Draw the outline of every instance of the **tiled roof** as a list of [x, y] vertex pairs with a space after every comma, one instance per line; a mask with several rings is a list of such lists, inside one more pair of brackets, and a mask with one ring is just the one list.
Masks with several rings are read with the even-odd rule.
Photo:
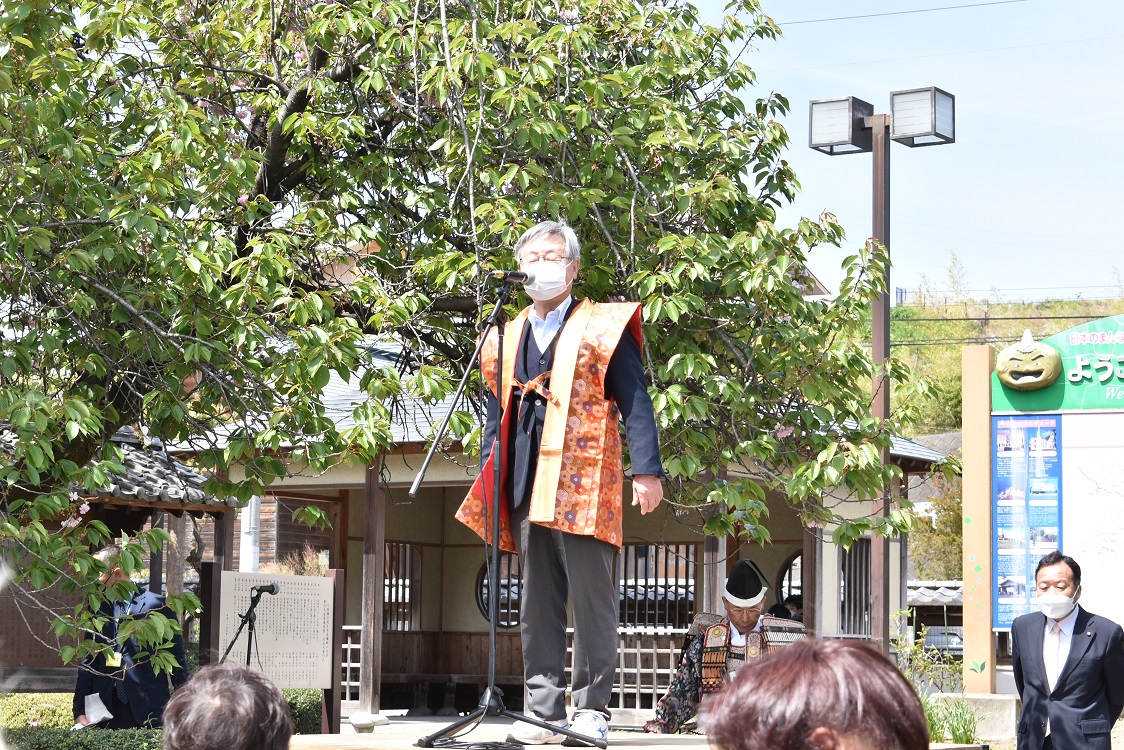
[[956, 580], [936, 580], [932, 581], [918, 580], [908, 580], [907, 585], [907, 592], [908, 606], [912, 607], [921, 606], [962, 606], [963, 602], [962, 591], [962, 581]]
[[[917, 436], [912, 440], [918, 444], [935, 451], [950, 455], [960, 455], [962, 450], [962, 432]], [[931, 477], [922, 477], [910, 482], [908, 489], [908, 497], [920, 511], [925, 509], [934, 497], [946, 491], [945, 485], [935, 483]]]
[[919, 435], [912, 438], [913, 442], [940, 452], [946, 454], [954, 454], [959, 455], [962, 449], [963, 437], [962, 432], [947, 432], [927, 435]]
[[206, 477], [172, 458], [163, 448], [162, 442], [158, 439], [149, 440], [146, 446], [131, 427], [123, 427], [111, 439], [121, 448], [126, 474], [113, 476], [110, 486], [98, 492], [98, 496], [153, 503], [177, 505], [208, 506], [218, 509], [239, 507], [240, 503], [234, 498], [220, 499], [206, 493], [202, 488]]
[[[396, 444], [425, 442], [429, 438], [431, 430], [441, 421], [452, 406], [451, 397], [430, 405], [408, 396], [400, 399], [401, 405], [392, 416], [391, 432]], [[346, 383], [333, 372], [329, 383], [325, 390], [325, 406], [329, 416], [341, 430], [353, 427], [352, 411], [367, 397], [358, 387], [358, 375], [354, 384]], [[890, 453], [892, 457], [934, 464], [944, 461], [947, 454], [908, 439], [894, 436], [891, 440]], [[393, 343], [382, 342], [368, 350], [372, 353], [374, 367], [394, 367], [399, 365], [403, 350]], [[466, 403], [462, 400], [461, 409], [467, 409]], [[855, 427], [853, 422], [847, 421], [850, 426]]]
[[[425, 443], [453, 405], [451, 396], [432, 405], [409, 395], [403, 395], [390, 406], [390, 432], [393, 443], [397, 445]], [[371, 397], [359, 386], [365, 371], [360, 368], [346, 381], [333, 370], [323, 392], [325, 414], [340, 432], [356, 427], [354, 411]], [[263, 429], [267, 420], [244, 414], [243, 421], [236, 425], [220, 426], [205, 434], [181, 442], [169, 443], [166, 449], [175, 454], [189, 453], [204, 448], [221, 448], [228, 444], [230, 437], [235, 431]], [[395, 342], [378, 341], [368, 345], [367, 350], [371, 357], [369, 369], [397, 369], [409, 372], [415, 369], [412, 362], [402, 362], [409, 355]], [[463, 399], [460, 408], [469, 409]], [[293, 444], [287, 443], [282, 446], [291, 448]]]
[[890, 451], [891, 455], [898, 458], [904, 458], [931, 463], [940, 463], [946, 458], [946, 454], [920, 444], [909, 439], [892, 436]]
[[[213, 508], [217, 511], [238, 507], [238, 502], [233, 498], [221, 500], [206, 493], [202, 488], [205, 477], [187, 466], [173, 459], [164, 449], [160, 440], [146, 440], [130, 427], [122, 427], [110, 440], [122, 449], [125, 474], [112, 476], [110, 484], [95, 491], [94, 498], [113, 498], [132, 505], [157, 504], [163, 507], [188, 506], [202, 510]], [[14, 435], [10, 430], [0, 429], [0, 449], [10, 452], [14, 444]]]

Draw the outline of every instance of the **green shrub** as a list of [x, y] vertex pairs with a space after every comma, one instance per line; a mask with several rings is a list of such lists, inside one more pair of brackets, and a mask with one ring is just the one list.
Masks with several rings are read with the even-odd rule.
[[944, 721], [953, 743], [962, 744], [973, 744], [979, 741], [976, 732], [979, 721], [979, 717], [971, 705], [965, 701], [961, 700], [947, 703], [944, 708]]
[[3, 740], [11, 750], [161, 750], [163, 732], [159, 730], [130, 729], [126, 730], [90, 729], [75, 731], [64, 729], [35, 727], [4, 730]]
[[34, 727], [45, 727], [61, 729], [69, 729], [73, 724], [72, 693], [14, 693], [0, 695], [0, 727], [15, 729]]
[[957, 744], [978, 744], [977, 730], [980, 718], [972, 706], [965, 700], [941, 700], [929, 695], [922, 695], [921, 700], [929, 727], [931, 743], [941, 743], [947, 740]]
[[929, 695], [921, 695], [920, 697], [929, 729], [930, 741], [939, 744], [945, 740], [947, 731], [946, 712], [943, 703]]
[[910, 637], [905, 626], [909, 618], [909, 610], [896, 613], [897, 632], [892, 639], [898, 667], [911, 684], [921, 700], [929, 727], [931, 742], [941, 743], [949, 736], [954, 743], [975, 744], [979, 717], [965, 700], [943, 701], [936, 698], [934, 693], [963, 693], [963, 665], [961, 660], [939, 650], [924, 645], [926, 627], [921, 627], [914, 637]]
[[321, 734], [322, 718], [322, 691], [315, 689], [285, 689], [283, 692], [287, 701], [293, 721], [296, 734]]
[[[20, 693], [16, 694], [0, 694], [0, 727], [12, 730], [46, 728], [69, 730], [73, 723], [72, 693]], [[292, 716], [296, 734], [319, 734], [321, 730], [322, 706], [322, 691], [315, 689], [287, 689], [283, 691]]]
[[924, 640], [927, 627], [922, 626], [912, 638], [907, 629], [909, 609], [895, 614], [897, 633], [892, 636], [892, 644], [899, 670], [904, 674], [919, 695], [931, 692], [963, 692], [963, 664], [961, 660], [936, 648], [925, 646]]

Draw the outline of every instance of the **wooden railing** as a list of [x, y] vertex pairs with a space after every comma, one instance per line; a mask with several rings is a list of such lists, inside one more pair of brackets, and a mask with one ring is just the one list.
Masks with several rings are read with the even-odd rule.
[[[612, 707], [623, 708], [650, 708], [664, 695], [678, 666], [686, 629], [655, 629], [623, 628], [618, 630], [618, 666], [614, 689], [616, 701]], [[572, 636], [568, 643], [568, 652], [572, 647]]]
[[[487, 684], [488, 633], [450, 633], [383, 631], [382, 683], [406, 683]], [[618, 663], [616, 672], [614, 708], [650, 707], [664, 694], [677, 667], [685, 630], [662, 628], [621, 628], [618, 632]], [[504, 632], [497, 635], [496, 682], [503, 685], [521, 685], [523, 681], [521, 644], [518, 632]], [[359, 679], [362, 667], [360, 656], [360, 627], [344, 626], [341, 682], [344, 700], [358, 700]], [[567, 650], [567, 678], [571, 676], [573, 631], [569, 631]]]

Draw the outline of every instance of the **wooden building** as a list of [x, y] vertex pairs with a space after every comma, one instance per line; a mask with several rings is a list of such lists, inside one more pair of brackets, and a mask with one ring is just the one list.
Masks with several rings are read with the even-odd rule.
[[[454, 519], [454, 513], [476, 475], [476, 462], [458, 453], [438, 454], [414, 497], [408, 491], [422, 464], [427, 436], [449, 405], [404, 404], [398, 406], [393, 430], [396, 447], [375, 466], [342, 465], [319, 475], [291, 466], [291, 476], [271, 486], [261, 501], [259, 561], [265, 564], [306, 543], [321, 545], [330, 566], [346, 569], [345, 695], [373, 713], [383, 704], [420, 703], [449, 703], [454, 693], [459, 707], [472, 707], [487, 672], [489, 624], [485, 608], [487, 550], [478, 538]], [[721, 590], [728, 568], [739, 557], [753, 558], [769, 579], [768, 605], [791, 593], [804, 593], [806, 624], [819, 634], [864, 637], [870, 633], [870, 540], [860, 540], [847, 552], [830, 544], [830, 529], [806, 529], [781, 497], [770, 497], [772, 543], [763, 547], [704, 535], [701, 511], [665, 503], [647, 517], [625, 503], [625, 542], [618, 562], [621, 584], [620, 666], [617, 705], [645, 706], [664, 690], [674, 668], [689, 617], [697, 611], [721, 611]], [[505, 556], [502, 562], [497, 663], [498, 683], [520, 691], [522, 666], [517, 624], [518, 559]], [[943, 454], [905, 440], [894, 440], [890, 455], [909, 477], [928, 472]], [[317, 539], [285, 523], [295, 504], [315, 502], [334, 520], [330, 534]], [[333, 376], [327, 397], [340, 428], [349, 428], [352, 410], [363, 396]], [[891, 612], [906, 605], [903, 543], [892, 541]], [[255, 523], [245, 508], [239, 511], [239, 525]], [[235, 535], [230, 562], [239, 559], [240, 539]], [[869, 503], [854, 503], [854, 514], [869, 512]], [[838, 601], [821, 593], [840, 591]]]
[[[257, 525], [259, 564], [275, 563], [307, 546], [323, 556], [326, 567], [344, 570], [346, 589], [344, 619], [343, 689], [353, 708], [376, 713], [383, 704], [473, 707], [486, 678], [489, 652], [485, 565], [488, 555], [480, 539], [454, 519], [454, 513], [476, 474], [476, 461], [455, 452], [438, 454], [414, 497], [408, 491], [421, 466], [428, 436], [449, 405], [398, 404], [392, 429], [395, 449], [382, 455], [376, 465], [342, 464], [325, 473], [308, 472], [294, 462], [288, 477], [267, 488], [257, 516], [211, 500], [190, 508], [134, 495], [122, 501], [149, 510], [189, 510], [212, 514], [215, 523], [205, 524], [206, 556], [219, 569], [238, 570], [243, 552], [240, 529]], [[667, 501], [646, 517], [625, 502], [625, 540], [618, 564], [621, 598], [617, 707], [646, 707], [667, 688], [690, 617], [697, 611], [721, 611], [721, 590], [729, 567], [739, 556], [753, 559], [769, 579], [769, 606], [791, 592], [804, 594], [806, 626], [820, 635], [862, 637], [870, 633], [870, 540], [861, 540], [847, 552], [830, 544], [830, 529], [806, 529], [780, 496], [769, 497], [771, 544], [763, 547], [703, 534], [704, 509], [679, 507]], [[520, 704], [522, 663], [518, 629], [519, 570], [517, 557], [505, 556], [501, 562], [497, 675], [511, 708]], [[352, 413], [362, 393], [334, 375], [325, 396], [329, 414], [342, 430], [352, 426]], [[943, 455], [907, 441], [895, 440], [890, 454], [908, 476], [928, 471]], [[316, 531], [292, 522], [292, 509], [311, 502], [323, 509], [332, 522], [330, 530]], [[890, 610], [905, 606], [902, 542], [892, 542], [891, 592], [897, 597]], [[375, 365], [390, 365], [396, 353], [373, 349]], [[217, 650], [214, 628], [202, 638], [203, 649]], [[204, 602], [206, 623], [217, 617], [217, 602]], [[869, 512], [869, 502], [851, 508], [855, 514]], [[241, 467], [230, 466], [231, 477], [238, 478]]]
[[[111, 438], [123, 453], [124, 474], [114, 476], [108, 485], [92, 495], [79, 498], [90, 507], [82, 517], [82, 521], [101, 520], [115, 533], [134, 533], [157, 515], [166, 513], [176, 517], [188, 515], [219, 520], [219, 527], [228, 527], [238, 503], [232, 499], [220, 499], [206, 494], [202, 488], [204, 477], [171, 456], [160, 441], [148, 438], [125, 426]], [[0, 592], [0, 609], [6, 614], [0, 621], [0, 682], [6, 691], [67, 691], [74, 688], [76, 667], [62, 667], [59, 655], [60, 640], [52, 634], [51, 624], [56, 615], [73, 609], [80, 600], [78, 595], [65, 593], [58, 585], [38, 590], [29, 583], [9, 582]], [[163, 574], [157, 557], [150, 569], [150, 589], [161, 591]], [[225, 547], [212, 545], [207, 551], [208, 556], [220, 562], [224, 561]], [[11, 434], [0, 430], [0, 444], [11, 440]], [[65, 518], [47, 522], [58, 528]]]

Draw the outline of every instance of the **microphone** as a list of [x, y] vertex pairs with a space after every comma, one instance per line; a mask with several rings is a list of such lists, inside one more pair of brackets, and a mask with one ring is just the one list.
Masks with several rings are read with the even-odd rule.
[[276, 583], [263, 584], [265, 585], [252, 586], [250, 590], [263, 594], [267, 593], [275, 596], [280, 590], [280, 585]]
[[514, 271], [494, 270], [488, 272], [488, 276], [494, 279], [506, 282], [534, 283], [534, 274], [526, 271]]

